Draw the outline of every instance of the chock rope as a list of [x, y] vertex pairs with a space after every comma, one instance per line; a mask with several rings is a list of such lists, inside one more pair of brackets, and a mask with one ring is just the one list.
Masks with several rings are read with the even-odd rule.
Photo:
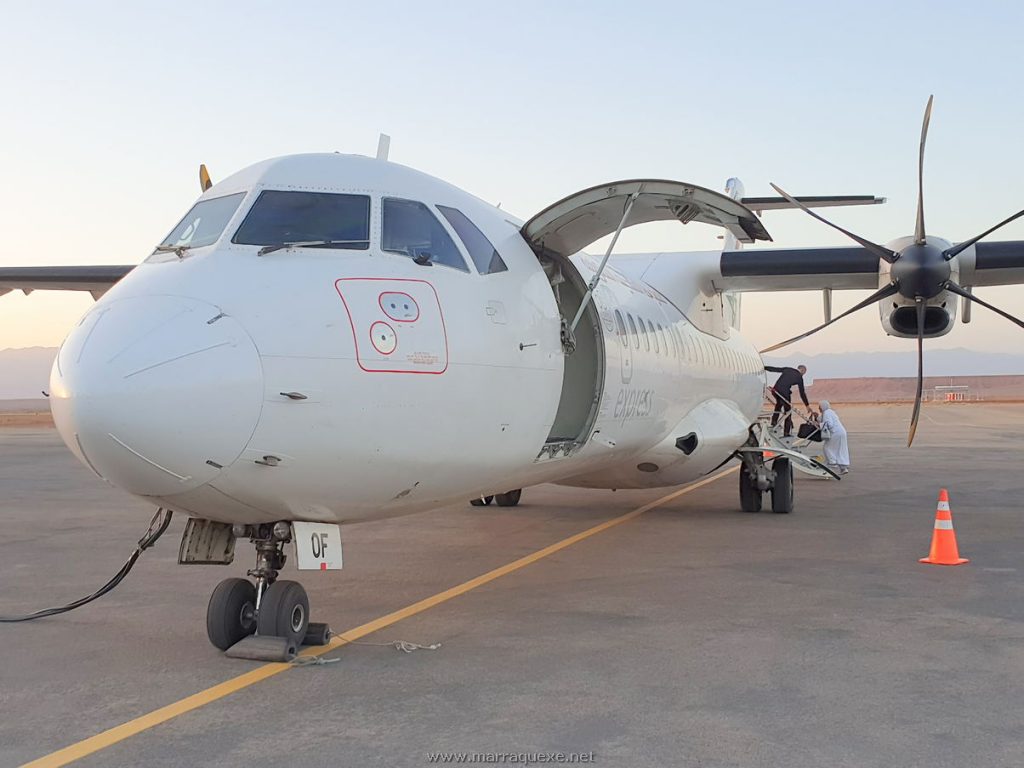
[[[418, 650], [437, 650], [441, 648], [441, 642], [425, 645], [403, 640], [395, 640], [388, 642], [348, 641], [344, 645], [362, 645], [367, 646], [390, 647], [408, 654]], [[342, 661], [339, 657], [329, 658], [321, 656], [298, 656], [289, 663], [295, 666], [324, 666]]]

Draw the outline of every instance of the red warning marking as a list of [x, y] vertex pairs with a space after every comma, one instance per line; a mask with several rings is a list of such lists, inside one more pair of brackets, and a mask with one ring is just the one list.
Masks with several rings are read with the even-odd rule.
[[327, 570], [327, 563], [325, 562], [321, 562], [320, 566], [320, 570], [325, 571]]
[[[378, 304], [387, 316], [391, 319], [397, 322], [414, 322], [419, 319], [420, 313], [419, 306], [410, 294], [403, 292], [382, 292], [378, 298]], [[392, 300], [397, 300], [397, 297], [404, 297], [411, 305], [415, 310], [415, 314], [412, 318], [406, 317], [402, 317], [399, 313], [397, 307], [391, 311], [386, 304], [390, 304]]]

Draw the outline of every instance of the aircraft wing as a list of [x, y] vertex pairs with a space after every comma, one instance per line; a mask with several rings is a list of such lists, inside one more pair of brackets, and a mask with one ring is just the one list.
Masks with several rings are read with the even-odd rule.
[[[768, 291], [838, 289], [875, 289], [879, 287], [879, 263], [877, 257], [861, 246], [820, 248], [739, 250], [722, 252], [720, 262], [720, 277], [714, 278], [715, 288], [742, 291]], [[1005, 241], [1001, 242], [979, 242], [959, 254], [960, 284], [977, 287], [1018, 284], [1024, 283], [1024, 241]]]
[[62, 290], [89, 291], [96, 299], [134, 269], [136, 265], [94, 265], [90, 266], [70, 265], [66, 266], [23, 267], [0, 267], [0, 295], [15, 290], [21, 290], [27, 294], [35, 290]]

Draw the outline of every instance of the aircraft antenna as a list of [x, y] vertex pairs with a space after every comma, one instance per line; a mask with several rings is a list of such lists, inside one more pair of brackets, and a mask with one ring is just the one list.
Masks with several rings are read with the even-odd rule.
[[376, 159], [386, 161], [388, 160], [391, 138], [388, 134], [381, 133], [379, 135]]

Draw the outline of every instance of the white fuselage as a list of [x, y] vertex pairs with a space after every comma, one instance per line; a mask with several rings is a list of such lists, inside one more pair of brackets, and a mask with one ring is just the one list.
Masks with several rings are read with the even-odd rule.
[[[156, 254], [98, 300], [63, 344], [53, 370], [51, 403], [56, 423], [70, 450], [108, 482], [159, 505], [225, 523], [299, 520], [346, 522], [407, 513], [548, 481], [603, 489], [679, 485], [709, 472], [743, 443], [761, 405], [765, 373], [756, 350], [728, 325], [720, 303], [699, 329], [685, 317], [705, 289], [698, 271], [685, 264], [644, 281], [613, 258], [576, 333], [577, 351], [567, 354], [560, 335], [572, 292], [590, 281], [599, 261], [581, 252], [560, 265], [565, 282], [558, 286], [519, 231], [520, 222], [455, 187], [393, 163], [343, 155], [302, 155], [260, 163], [205, 191], [202, 200], [245, 194], [216, 243], [182, 252]], [[232, 243], [233, 234], [263, 190], [309, 190], [367, 195], [370, 200], [369, 248], [361, 250], [298, 247], [258, 255], [258, 246]], [[381, 202], [385, 197], [459, 209], [486, 236], [508, 269], [481, 275], [468, 257], [466, 270], [425, 263], [381, 248]], [[465, 246], [442, 216], [437, 216], [462, 251]], [[676, 446], [677, 439], [690, 435], [689, 455]]]

